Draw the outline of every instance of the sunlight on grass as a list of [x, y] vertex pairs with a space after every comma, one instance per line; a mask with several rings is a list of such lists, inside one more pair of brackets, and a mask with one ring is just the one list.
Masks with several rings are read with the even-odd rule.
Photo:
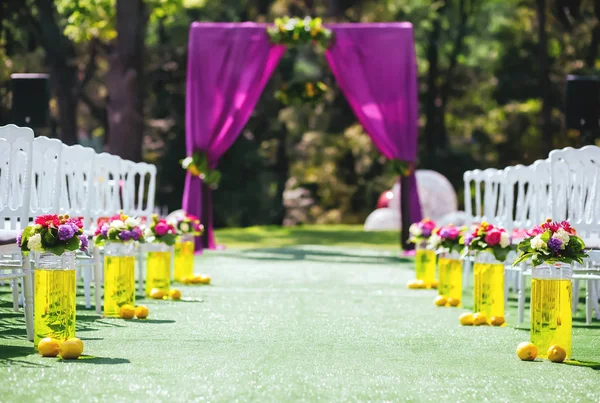
[[289, 227], [268, 226], [241, 228], [228, 228], [216, 230], [217, 244], [232, 248], [281, 247], [299, 245], [318, 245], [384, 249], [389, 250], [399, 250], [399, 233], [395, 231], [377, 232], [366, 232], [361, 225], [317, 225], [313, 226]]

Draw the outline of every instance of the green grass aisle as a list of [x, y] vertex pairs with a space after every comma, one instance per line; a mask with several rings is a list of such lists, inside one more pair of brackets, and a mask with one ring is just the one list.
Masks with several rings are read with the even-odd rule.
[[[412, 264], [381, 251], [319, 246], [276, 249], [234, 250], [207, 254], [197, 259], [196, 271], [211, 274], [213, 286], [180, 287], [184, 297], [203, 302], [142, 301], [150, 307], [150, 321], [127, 321], [100, 319], [90, 311], [78, 310], [78, 335], [85, 342], [85, 357], [74, 363], [39, 357], [25, 339], [22, 315], [10, 311], [8, 287], [0, 288], [0, 402], [62, 401], [261, 401], [469, 401], [600, 401], [600, 370], [543, 362], [520, 362], [514, 354], [518, 342], [528, 340], [528, 330], [485, 327], [459, 327], [457, 318], [464, 309], [436, 308], [432, 302], [436, 291], [408, 290], [404, 284], [413, 277]], [[574, 335], [574, 356], [580, 360], [600, 362], [600, 328], [585, 328], [579, 317]], [[508, 323], [514, 323], [515, 313], [511, 307]]]

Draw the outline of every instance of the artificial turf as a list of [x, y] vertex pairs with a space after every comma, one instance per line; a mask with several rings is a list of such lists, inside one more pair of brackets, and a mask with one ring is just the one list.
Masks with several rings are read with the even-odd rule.
[[196, 271], [212, 275], [211, 286], [179, 286], [186, 301], [138, 301], [150, 307], [150, 319], [129, 321], [102, 319], [92, 311], [78, 309], [77, 335], [85, 342], [85, 356], [74, 362], [38, 356], [26, 340], [22, 314], [11, 311], [9, 288], [0, 286], [0, 402], [95, 401], [125, 402], [142, 401], [258, 401], [262, 402], [315, 401], [600, 401], [600, 327], [586, 327], [582, 317], [575, 318], [573, 349], [575, 359], [588, 362], [585, 366], [519, 361], [514, 352], [518, 343], [529, 338], [528, 330], [513, 328], [516, 315], [513, 301], [507, 315], [508, 327], [459, 327], [457, 317], [467, 309], [434, 307], [434, 290], [408, 290], [404, 284], [413, 277], [412, 261], [396, 257], [394, 253], [367, 249], [324, 246], [300, 246], [283, 248], [234, 250], [208, 253], [197, 257]]

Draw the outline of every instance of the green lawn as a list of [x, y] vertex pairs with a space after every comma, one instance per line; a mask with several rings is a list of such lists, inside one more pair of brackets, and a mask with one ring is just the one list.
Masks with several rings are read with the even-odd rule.
[[[85, 401], [129, 402], [134, 401], [244, 401], [273, 402], [306, 401], [590, 401], [600, 401], [600, 328], [586, 327], [581, 314], [574, 321], [574, 359], [588, 362], [587, 366], [518, 361], [514, 351], [518, 343], [529, 338], [528, 330], [515, 328], [515, 303], [512, 299], [507, 315], [508, 327], [459, 327], [457, 317], [467, 309], [434, 307], [434, 290], [408, 290], [404, 284], [413, 277], [412, 260], [395, 257], [398, 253], [364, 248], [322, 246], [331, 242], [366, 243], [365, 239], [315, 239], [316, 246], [276, 247], [291, 240], [281, 238], [270, 243], [261, 235], [259, 247], [212, 252], [196, 258], [196, 271], [212, 275], [212, 286], [181, 286], [185, 301], [142, 301], [150, 307], [150, 320], [106, 320], [80, 306], [78, 312], [78, 336], [84, 340], [86, 357], [75, 362], [39, 357], [26, 340], [22, 315], [11, 311], [9, 288], [0, 286], [0, 402]], [[219, 231], [219, 239], [223, 242], [227, 233]]]

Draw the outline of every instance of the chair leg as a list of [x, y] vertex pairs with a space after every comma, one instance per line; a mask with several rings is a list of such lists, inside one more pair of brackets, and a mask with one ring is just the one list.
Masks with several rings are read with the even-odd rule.
[[102, 269], [102, 263], [100, 260], [100, 254], [98, 248], [94, 248], [93, 254], [94, 260], [93, 266], [94, 268], [94, 278], [95, 298], [95, 302], [96, 312], [101, 315], [102, 313], [102, 291], [101, 287], [102, 277], [101, 273]]
[[577, 313], [580, 294], [580, 284], [579, 279], [573, 279], [573, 293], [572, 310], [572, 314], [574, 317]]
[[598, 297], [598, 285], [599, 281], [597, 280], [591, 280], [591, 294], [593, 310], [595, 311], [596, 315], [596, 319], [600, 320], [600, 311]]
[[91, 282], [92, 268], [91, 266], [86, 264], [83, 268], [84, 291], [85, 301], [85, 305], [86, 309], [90, 309], [91, 307]]
[[504, 294], [504, 302], [505, 310], [508, 305], [508, 297], [510, 285], [510, 278], [512, 275], [512, 271], [508, 271], [508, 273], [505, 269]]
[[26, 328], [27, 334], [27, 338], [30, 342], [34, 342], [34, 309], [33, 286], [33, 275], [29, 258], [27, 255], [23, 257], [24, 270], [25, 274], [24, 279], [24, 311]]
[[518, 325], [524, 322], [525, 297], [525, 278], [524, 271], [522, 268], [518, 276], [518, 283], [519, 281], [518, 288]]
[[592, 289], [591, 291], [592, 284], [592, 280], [587, 279], [586, 284], [586, 324], [589, 325], [591, 324], [592, 308]]
[[[14, 278], [11, 282], [12, 291], [13, 303], [13, 308], [15, 312], [19, 312], [19, 280], [18, 278]], [[17, 273], [20, 269], [13, 269], [13, 273]]]

